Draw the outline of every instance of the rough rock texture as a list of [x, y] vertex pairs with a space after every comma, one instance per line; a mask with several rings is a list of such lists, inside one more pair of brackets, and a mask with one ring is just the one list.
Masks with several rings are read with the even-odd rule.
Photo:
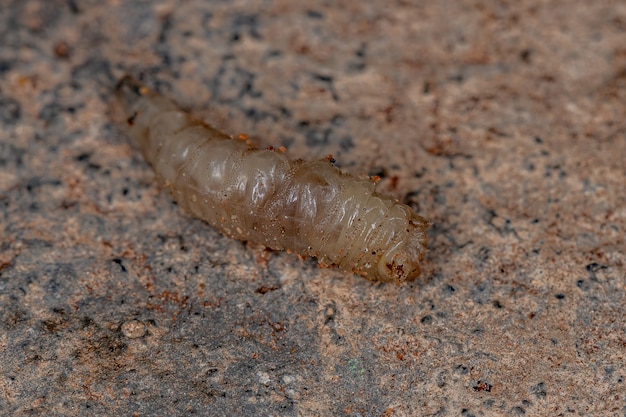
[[[367, 1], [176, 1], [0, 0], [0, 415], [13, 416], [155, 415], [296, 416], [550, 415], [626, 416], [626, 4], [622, 1]], [[183, 213], [156, 184], [152, 171], [116, 125], [110, 108], [116, 79], [127, 73], [135, 75], [227, 132], [246, 133], [259, 144], [288, 147], [289, 156], [313, 159], [332, 154], [345, 171], [381, 176], [380, 189], [398, 197], [435, 223], [429, 231], [430, 247], [421, 277], [409, 285], [376, 284], [285, 253], [269, 253], [231, 239]]]

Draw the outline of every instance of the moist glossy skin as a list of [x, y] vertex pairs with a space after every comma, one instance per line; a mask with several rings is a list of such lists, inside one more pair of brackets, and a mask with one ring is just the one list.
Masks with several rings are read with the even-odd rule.
[[216, 227], [230, 237], [260, 243], [272, 249], [292, 251], [302, 255], [316, 256], [322, 265], [335, 265], [344, 270], [353, 272], [375, 281], [393, 281], [399, 283], [419, 275], [419, 263], [426, 251], [426, 234], [427, 220], [413, 213], [411, 208], [376, 192], [374, 182], [355, 178], [345, 174], [325, 160], [309, 162], [288, 159], [281, 151], [256, 149], [190, 117], [173, 103], [129, 77], [125, 77], [118, 83], [117, 96], [128, 122], [128, 132], [173, 197], [186, 211]]

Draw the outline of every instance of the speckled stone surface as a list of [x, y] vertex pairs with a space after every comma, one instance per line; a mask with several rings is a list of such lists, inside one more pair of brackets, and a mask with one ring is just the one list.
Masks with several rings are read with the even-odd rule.
[[[0, 416], [97, 416], [211, 415], [216, 416], [626, 416], [626, 3], [622, 1], [351, 1], [122, 1], [0, 0]], [[153, 172], [116, 125], [111, 108], [115, 80], [129, 72], [227, 132], [246, 133], [260, 145], [287, 146], [290, 156], [311, 159], [332, 154], [346, 172], [382, 176], [378, 189], [396, 196], [433, 221], [422, 277], [406, 285], [377, 284], [286, 253], [273, 253], [233, 240], [181, 212], [154, 180]]]

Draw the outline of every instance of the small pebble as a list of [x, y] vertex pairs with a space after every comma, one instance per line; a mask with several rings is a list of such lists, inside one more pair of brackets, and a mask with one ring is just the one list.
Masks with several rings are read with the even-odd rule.
[[127, 337], [131, 339], [139, 338], [143, 336], [146, 332], [146, 326], [141, 322], [137, 320], [131, 320], [122, 324], [121, 329], [123, 334]]

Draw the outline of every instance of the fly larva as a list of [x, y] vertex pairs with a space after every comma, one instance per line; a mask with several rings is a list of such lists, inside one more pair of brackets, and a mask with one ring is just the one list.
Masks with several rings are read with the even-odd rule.
[[317, 257], [321, 265], [335, 265], [344, 270], [353, 272], [375, 281], [393, 281], [400, 283], [419, 274], [419, 262], [426, 252], [426, 228], [429, 222], [395, 199], [376, 193], [374, 182], [344, 174], [327, 160], [307, 161], [290, 159], [282, 152], [271, 149], [262, 150], [253, 148], [244, 141], [234, 139], [210, 126], [191, 117], [170, 101], [129, 77], [125, 77], [117, 85], [116, 93], [127, 119], [129, 136], [138, 144], [145, 158], [153, 167], [159, 179], [183, 208], [233, 238], [259, 243], [276, 250], [289, 250], [301, 255]]

